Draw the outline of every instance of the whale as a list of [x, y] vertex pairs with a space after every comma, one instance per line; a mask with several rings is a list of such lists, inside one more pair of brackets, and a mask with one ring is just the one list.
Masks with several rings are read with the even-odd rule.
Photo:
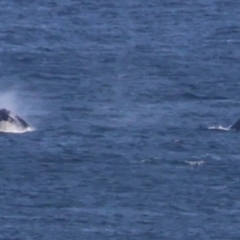
[[0, 109], [0, 132], [18, 132], [26, 131], [30, 126], [27, 122], [17, 115], [8, 110], [4, 108]]

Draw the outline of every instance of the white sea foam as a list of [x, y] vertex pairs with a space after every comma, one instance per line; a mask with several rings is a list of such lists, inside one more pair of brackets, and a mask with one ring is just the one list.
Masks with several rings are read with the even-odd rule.
[[222, 131], [230, 131], [231, 130], [230, 127], [215, 126], [214, 126], [212, 126], [208, 127], [209, 130]]
[[0, 132], [9, 133], [22, 133], [35, 131], [36, 129], [32, 127], [23, 128], [23, 127], [16, 124], [11, 123], [9, 122], [3, 121], [1, 122], [0, 123]]

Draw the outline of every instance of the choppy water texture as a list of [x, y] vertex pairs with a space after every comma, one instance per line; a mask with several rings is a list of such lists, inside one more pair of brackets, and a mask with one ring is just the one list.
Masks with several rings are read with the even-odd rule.
[[204, 131], [201, 126], [229, 126], [240, 117], [239, 89], [240, 29], [240, 2], [211, 0], [191, 1], [98, 0], [79, 1], [75, 0], [58, 1], [54, 0], [26, 1], [2, 0], [0, 4], [0, 83], [0, 107], [10, 108], [38, 130], [21, 134], [0, 134], [1, 151], [0, 160], [0, 239], [56, 239], [61, 240], [72, 239], [184, 239], [210, 239], [237, 240], [240, 236], [240, 164], [239, 133], [232, 131]]

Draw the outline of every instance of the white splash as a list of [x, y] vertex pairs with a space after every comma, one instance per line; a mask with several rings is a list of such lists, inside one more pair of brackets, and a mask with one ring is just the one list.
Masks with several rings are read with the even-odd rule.
[[210, 130], [219, 131], [230, 131], [231, 130], [230, 127], [215, 126], [214, 126], [211, 126], [207, 128]]
[[205, 161], [201, 160], [199, 161], [186, 161], [184, 162], [192, 166], [199, 166], [205, 163]]
[[31, 132], [37, 129], [31, 125], [34, 121], [34, 126], [40, 122], [40, 116], [44, 114], [43, 112], [41, 100], [36, 93], [29, 92], [28, 90], [19, 87], [15, 87], [4, 91], [0, 91], [0, 109], [4, 108], [10, 111], [10, 115], [13, 119], [17, 115], [29, 124], [30, 126], [26, 128], [23, 127], [19, 124], [9, 122], [5, 121], [0, 122], [0, 132], [9, 133], [20, 133]]
[[0, 132], [9, 133], [22, 133], [35, 131], [36, 129], [32, 127], [23, 128], [23, 127], [10, 123], [10, 122], [9, 122], [4, 121], [0, 122]]

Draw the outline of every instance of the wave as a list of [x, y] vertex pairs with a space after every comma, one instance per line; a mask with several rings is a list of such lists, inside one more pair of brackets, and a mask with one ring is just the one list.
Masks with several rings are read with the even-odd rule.
[[190, 92], [186, 92], [180, 95], [183, 97], [188, 99], [192, 99], [207, 100], [224, 100], [229, 99], [221, 96], [208, 96], [198, 95]]

